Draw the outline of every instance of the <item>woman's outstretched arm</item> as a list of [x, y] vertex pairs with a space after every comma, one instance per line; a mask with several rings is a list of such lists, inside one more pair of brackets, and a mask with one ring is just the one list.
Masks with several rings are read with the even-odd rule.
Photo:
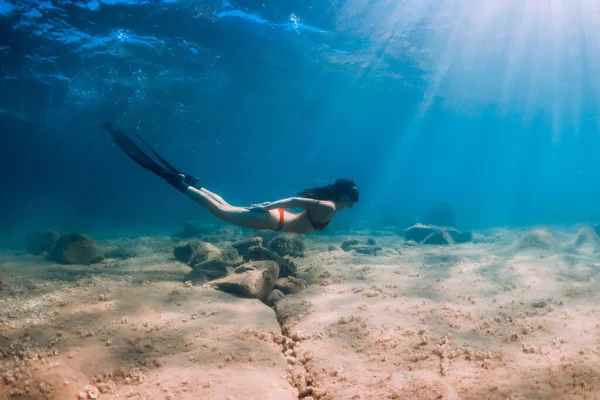
[[273, 202], [269, 202], [263, 203], [249, 207], [252, 210], [271, 210], [281, 208], [305, 208], [311, 207], [318, 204], [319, 202], [318, 200], [306, 198], [296, 197], [292, 197], [290, 198], [284, 199]]

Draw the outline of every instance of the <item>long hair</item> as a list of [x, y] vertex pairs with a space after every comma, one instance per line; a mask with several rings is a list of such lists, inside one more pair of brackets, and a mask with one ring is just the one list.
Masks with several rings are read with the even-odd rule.
[[342, 195], [347, 195], [353, 196], [357, 199], [354, 201], [358, 201], [358, 191], [354, 182], [349, 179], [338, 179], [334, 184], [306, 189], [300, 192], [299, 195], [303, 197], [319, 200], [339, 202]]

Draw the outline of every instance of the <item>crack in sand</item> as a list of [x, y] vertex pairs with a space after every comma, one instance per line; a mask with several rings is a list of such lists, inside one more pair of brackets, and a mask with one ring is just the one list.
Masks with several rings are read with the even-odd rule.
[[287, 375], [289, 383], [298, 390], [298, 398], [306, 400], [318, 400], [325, 394], [318, 389], [319, 385], [314, 379], [309, 361], [311, 360], [311, 355], [303, 350], [299, 346], [303, 339], [296, 333], [291, 331], [291, 329], [280, 322], [282, 333], [282, 352], [288, 363], [288, 373]]

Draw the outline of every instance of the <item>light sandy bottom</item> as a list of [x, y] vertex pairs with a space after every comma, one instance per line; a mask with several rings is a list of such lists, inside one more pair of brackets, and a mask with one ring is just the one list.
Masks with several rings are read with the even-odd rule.
[[339, 244], [343, 238], [312, 238], [304, 259], [298, 259], [299, 275], [310, 283], [306, 292], [286, 297], [277, 305], [277, 314], [257, 300], [242, 299], [207, 288], [186, 286], [180, 281], [189, 268], [173, 261], [165, 252], [122, 262], [108, 262], [92, 267], [52, 265], [35, 257], [5, 254], [0, 261], [3, 286], [0, 292], [0, 398], [62, 399], [93, 398], [96, 388], [103, 392], [98, 398], [170, 399], [406, 399], [600, 399], [600, 307], [597, 282], [600, 266], [595, 242], [576, 248], [569, 247], [573, 233], [557, 235], [560, 244], [548, 249], [535, 248], [535, 243], [514, 244], [521, 232], [504, 232], [496, 244], [472, 244], [448, 247], [401, 247], [401, 238], [377, 238], [388, 251], [378, 257], [329, 250], [320, 239]]
[[[298, 399], [286, 378], [286, 362], [279, 346], [272, 339], [281, 332], [273, 310], [254, 299], [242, 299], [210, 289], [185, 287], [180, 281], [189, 269], [167, 259], [166, 255], [94, 267], [59, 267], [41, 263], [34, 257], [5, 258], [2, 273], [3, 287], [0, 305], [0, 372], [3, 381], [0, 385], [0, 398], [64, 399], [94, 398], [95, 387], [103, 392], [97, 397], [104, 399]], [[51, 281], [53, 276], [60, 277], [62, 281]]]

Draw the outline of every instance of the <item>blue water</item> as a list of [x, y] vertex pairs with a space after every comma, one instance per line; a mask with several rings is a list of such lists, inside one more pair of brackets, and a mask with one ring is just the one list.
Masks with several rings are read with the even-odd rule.
[[384, 218], [414, 219], [439, 200], [453, 203], [459, 226], [467, 230], [499, 225], [564, 224], [595, 221], [600, 217], [598, 108], [600, 13], [591, 2], [556, 1], [549, 4], [515, 1], [327, 1], [127, 1], [123, 0], [47, 1], [0, 0], [0, 228], [5, 238], [20, 230], [51, 226], [88, 232], [98, 229], [147, 229], [171, 226], [187, 219], [214, 218], [156, 177], [131, 162], [97, 125], [112, 119], [125, 128], [137, 127], [149, 142], [180, 169], [198, 176], [202, 184], [234, 204], [245, 205], [294, 195], [305, 187], [329, 183], [340, 177], [352, 178], [361, 190], [361, 202], [353, 210], [344, 210], [331, 225], [348, 227], [367, 221], [375, 227]]

